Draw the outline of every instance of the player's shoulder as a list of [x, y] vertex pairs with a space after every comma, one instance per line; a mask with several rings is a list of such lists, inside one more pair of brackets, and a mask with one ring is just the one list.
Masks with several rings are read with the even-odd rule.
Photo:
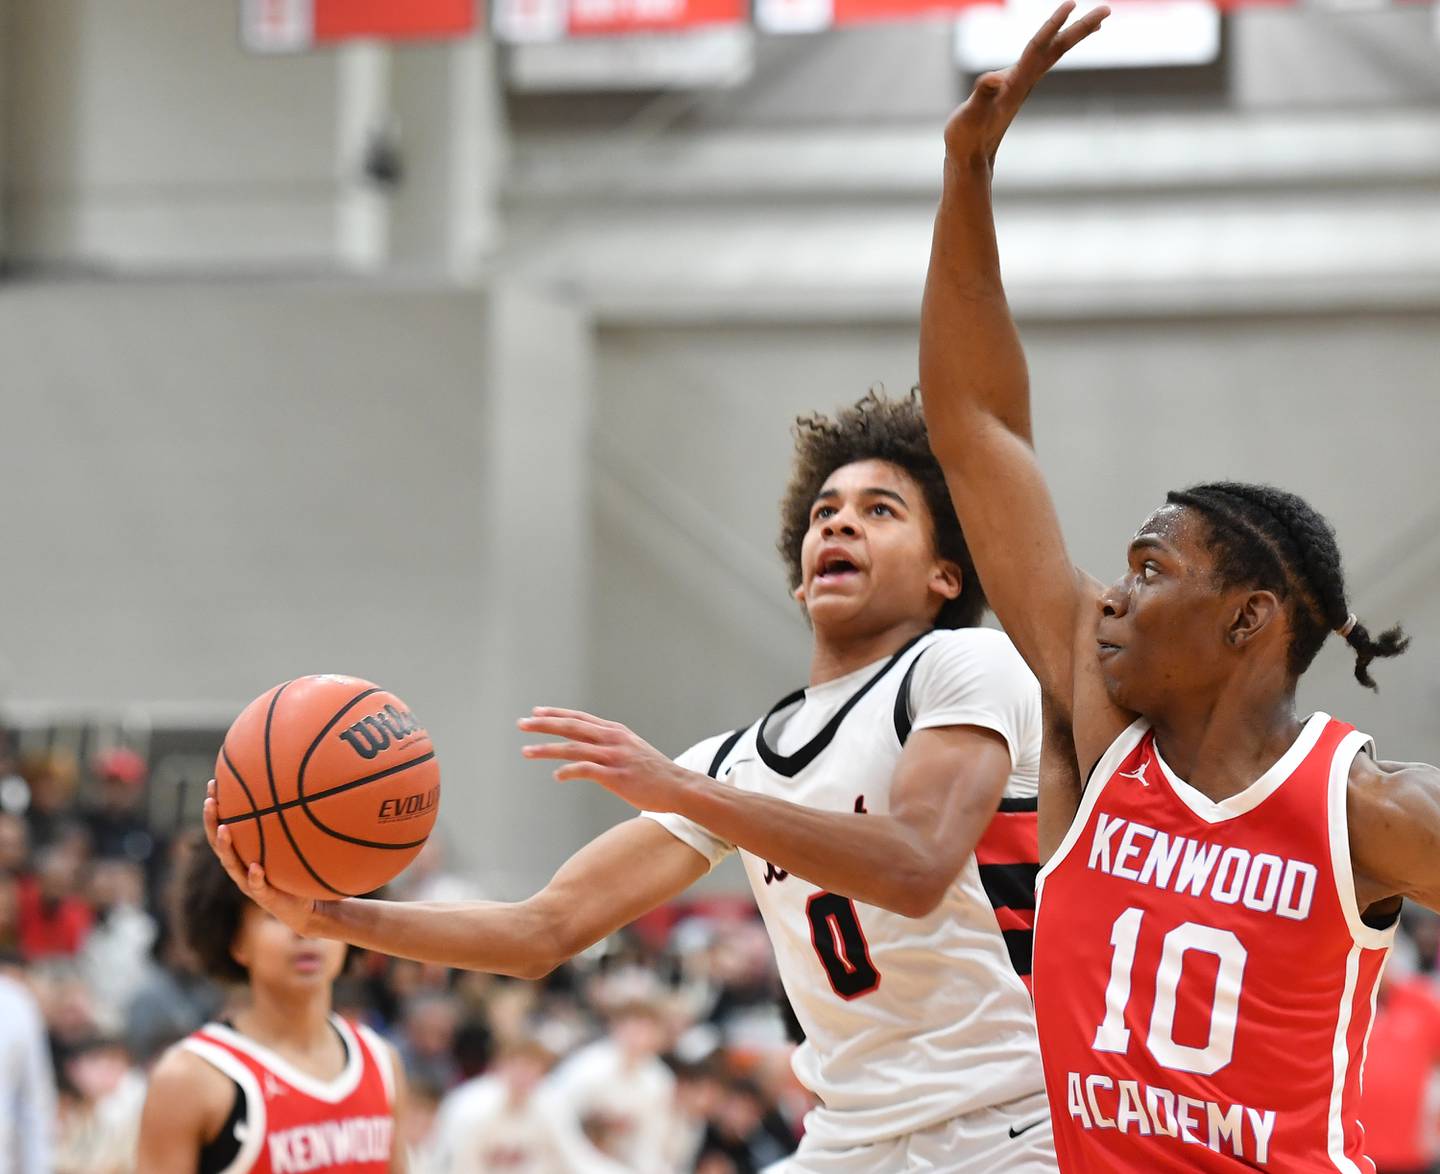
[[1440, 767], [1426, 763], [1411, 763], [1380, 760], [1363, 750], [1357, 754], [1350, 767], [1347, 790], [1347, 809], [1353, 826], [1357, 817], [1383, 825], [1397, 819], [1406, 823], [1427, 813], [1440, 818]]
[[915, 661], [916, 677], [961, 676], [971, 678], [994, 678], [1009, 679], [1020, 685], [1028, 685], [1034, 678], [1011, 639], [1002, 631], [991, 628], [938, 629], [931, 635]]
[[969, 627], [935, 629], [931, 634], [926, 645], [925, 655], [930, 655], [932, 651], [965, 652], [980, 655], [1009, 656], [1020, 656], [1013, 643], [1005, 632], [996, 628], [977, 626]]
[[208, 1109], [223, 1107], [227, 1112], [233, 1095], [232, 1079], [188, 1045], [196, 1037], [192, 1035], [168, 1048], [151, 1069], [148, 1080], [148, 1096], [171, 1111], [182, 1112], [188, 1109], [202, 1114]]

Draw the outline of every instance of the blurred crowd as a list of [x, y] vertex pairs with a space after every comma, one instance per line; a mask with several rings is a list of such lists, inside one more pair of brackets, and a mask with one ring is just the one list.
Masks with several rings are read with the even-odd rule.
[[[373, 1026], [395, 1044], [406, 1065], [409, 1090], [401, 1124], [415, 1174], [680, 1174], [751, 1174], [794, 1149], [810, 1099], [788, 1070], [794, 1032], [776, 978], [768, 939], [747, 896], [685, 902], [656, 911], [537, 983], [452, 971], [352, 950], [334, 994], [338, 1012]], [[129, 1174], [149, 1064], [237, 996], [201, 976], [171, 913], [177, 872], [198, 836], [156, 828], [146, 816], [147, 763], [131, 749], [111, 748], [87, 762], [54, 751], [17, 758], [0, 733], [0, 1066], [11, 1111], [0, 1116], [0, 1154], [20, 1154], [46, 1137], [49, 1153], [17, 1164], [22, 1174]], [[1362, 1117], [1380, 1174], [1440, 1172], [1440, 918], [1409, 906], [1382, 988], [1369, 1050]], [[439, 836], [387, 894], [398, 899], [440, 900], [484, 896], [465, 877], [447, 869]]]
[[[766, 934], [748, 898], [721, 897], [661, 909], [537, 983], [452, 971], [352, 949], [334, 992], [337, 1012], [374, 1027], [395, 1044], [407, 1068], [408, 1093], [401, 1126], [415, 1174], [604, 1174], [608, 1172], [750, 1174], [794, 1149], [809, 1100], [789, 1071], [791, 1040]], [[176, 879], [187, 851], [206, 850], [196, 832], [154, 828], [146, 814], [147, 763], [130, 749], [110, 749], [83, 763], [63, 751], [15, 757], [0, 733], [0, 1072], [14, 1072], [0, 1129], [0, 1153], [22, 1154], [39, 1134], [51, 1137], [48, 1157], [15, 1167], [26, 1174], [129, 1174], [148, 1069], [160, 1054], [238, 997], [200, 975], [173, 914]], [[455, 899], [485, 895], [445, 865], [440, 835], [385, 895], [400, 899]]]

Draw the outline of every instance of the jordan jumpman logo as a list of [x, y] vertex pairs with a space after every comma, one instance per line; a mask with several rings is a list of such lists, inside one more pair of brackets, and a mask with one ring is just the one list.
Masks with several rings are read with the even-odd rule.
[[1150, 784], [1145, 776], [1145, 772], [1148, 766], [1148, 760], [1142, 760], [1138, 768], [1134, 772], [1123, 771], [1118, 772], [1118, 777], [1126, 778], [1138, 781], [1144, 786], [1148, 788]]

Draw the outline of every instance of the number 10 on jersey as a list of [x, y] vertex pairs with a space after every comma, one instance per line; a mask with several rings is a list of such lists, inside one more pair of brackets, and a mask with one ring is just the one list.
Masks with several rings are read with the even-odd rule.
[[[1233, 932], [1187, 921], [1166, 933], [1155, 981], [1155, 997], [1145, 1045], [1157, 1062], [1169, 1069], [1210, 1076], [1229, 1064], [1233, 1057], [1240, 991], [1248, 952]], [[1100, 1052], [1124, 1053], [1128, 1048], [1131, 1034], [1124, 1017], [1131, 993], [1131, 974], [1144, 914], [1142, 908], [1130, 907], [1114, 921], [1110, 939], [1113, 950], [1111, 970], [1105, 993], [1105, 1014], [1095, 1033], [1093, 1047]], [[1177, 993], [1188, 951], [1208, 953], [1219, 959], [1208, 1036], [1204, 1048], [1180, 1043], [1174, 1039]]]
[[806, 905], [813, 946], [835, 993], [847, 1001], [870, 994], [879, 987], [881, 976], [869, 957], [868, 946], [852, 900], [831, 892], [823, 891], [812, 895]]

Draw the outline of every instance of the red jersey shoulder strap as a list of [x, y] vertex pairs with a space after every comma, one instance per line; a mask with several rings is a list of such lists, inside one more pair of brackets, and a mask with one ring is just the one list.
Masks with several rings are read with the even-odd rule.
[[179, 1046], [204, 1060], [234, 1082], [245, 1098], [245, 1128], [242, 1136], [237, 1132], [240, 1143], [239, 1150], [225, 1170], [225, 1174], [239, 1174], [253, 1169], [263, 1152], [267, 1128], [266, 1102], [255, 1067], [231, 1048], [215, 1038], [210, 1030], [219, 1024], [207, 1024], [180, 1042]]
[[1324, 779], [1331, 868], [1339, 904], [1355, 945], [1365, 949], [1388, 949], [1393, 942], [1396, 930], [1395, 923], [1382, 930], [1364, 924], [1356, 896], [1348, 826], [1348, 787], [1350, 773], [1356, 757], [1361, 751], [1374, 752], [1374, 743], [1370, 736], [1336, 719], [1331, 719], [1330, 725], [1338, 736]]

